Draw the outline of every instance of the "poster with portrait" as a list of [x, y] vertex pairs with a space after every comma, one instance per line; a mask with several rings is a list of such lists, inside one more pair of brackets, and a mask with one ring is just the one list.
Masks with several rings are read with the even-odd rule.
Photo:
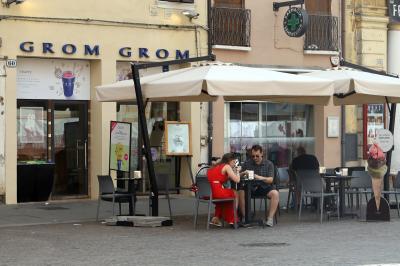
[[166, 146], [165, 144], [166, 151], [166, 155], [173, 156], [187, 156], [191, 155], [191, 123], [187, 122], [165, 121], [165, 132]]
[[19, 143], [45, 143], [45, 130], [44, 128], [46, 125], [44, 118], [44, 107], [20, 107], [19, 112]]
[[111, 121], [110, 128], [110, 150], [109, 157], [110, 167], [109, 165], [110, 170], [114, 170], [126, 172], [130, 172], [130, 166], [131, 130], [131, 123], [121, 122], [115, 121]]
[[384, 104], [369, 104], [364, 106], [364, 157], [366, 158], [370, 145], [374, 142], [377, 135], [377, 131], [385, 128], [385, 108]]

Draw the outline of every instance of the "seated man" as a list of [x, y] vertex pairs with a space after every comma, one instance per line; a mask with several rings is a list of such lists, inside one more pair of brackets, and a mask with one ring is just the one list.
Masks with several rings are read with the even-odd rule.
[[294, 171], [301, 170], [319, 170], [319, 165], [320, 167], [318, 160], [315, 156], [310, 154], [306, 154], [306, 151], [304, 147], [300, 146], [297, 149], [297, 157], [294, 158], [291, 165], [290, 169]]
[[[294, 158], [290, 166], [289, 167], [289, 171], [291, 179], [290, 182], [296, 186], [296, 188], [297, 188], [297, 183], [296, 176], [295, 172], [298, 170], [318, 170], [319, 172], [319, 165], [320, 167], [318, 160], [315, 156], [310, 154], [306, 154], [306, 150], [303, 146], [299, 146], [297, 149], [297, 157]], [[299, 203], [300, 199], [300, 190], [296, 189], [296, 202]], [[293, 201], [291, 205], [295, 205]], [[315, 203], [313, 204], [316, 204], [316, 200]]]
[[[263, 196], [267, 197], [271, 200], [270, 207], [266, 223], [266, 225], [272, 227], [273, 225], [273, 218], [277, 210], [278, 205], [279, 201], [279, 192], [275, 189], [273, 185], [274, 177], [274, 166], [272, 162], [263, 158], [263, 151], [261, 145], [254, 145], [251, 149], [251, 159], [245, 162], [242, 168], [242, 171], [250, 170], [254, 171], [254, 179], [263, 181], [262, 183], [253, 188], [252, 192], [254, 196]], [[242, 217], [244, 216], [245, 210], [245, 199], [243, 190], [239, 190], [239, 205]]]

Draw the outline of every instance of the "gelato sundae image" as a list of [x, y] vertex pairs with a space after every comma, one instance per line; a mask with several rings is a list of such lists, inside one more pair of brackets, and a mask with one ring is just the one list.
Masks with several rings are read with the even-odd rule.
[[119, 143], [117, 143], [115, 147], [115, 152], [117, 163], [117, 169], [120, 170], [122, 169], [122, 161], [124, 154], [124, 148], [123, 144]]

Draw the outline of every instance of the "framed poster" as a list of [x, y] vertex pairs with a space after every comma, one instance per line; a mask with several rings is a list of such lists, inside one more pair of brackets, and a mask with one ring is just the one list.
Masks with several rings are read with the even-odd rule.
[[44, 114], [45, 112], [43, 107], [21, 107], [19, 115], [19, 125], [20, 129], [19, 142], [22, 143], [45, 143], [45, 131], [44, 127], [46, 126], [46, 122], [44, 119]]
[[191, 147], [191, 123], [187, 122], [165, 121], [165, 134], [166, 146], [165, 144], [166, 151], [166, 155], [179, 156], [187, 156], [192, 154]]
[[130, 167], [131, 135], [131, 123], [121, 122], [115, 121], [111, 121], [110, 126], [110, 138], [109, 167], [110, 170], [114, 170], [126, 172], [130, 172]]
[[339, 137], [339, 117], [335, 116], [328, 116], [327, 119], [327, 137], [330, 138], [335, 138]]
[[367, 157], [367, 152], [369, 148], [374, 141], [377, 135], [377, 131], [385, 128], [386, 119], [385, 118], [385, 113], [386, 109], [384, 104], [370, 104], [364, 105], [363, 116], [363, 126], [364, 136], [363, 140], [364, 148], [364, 159], [368, 158]]

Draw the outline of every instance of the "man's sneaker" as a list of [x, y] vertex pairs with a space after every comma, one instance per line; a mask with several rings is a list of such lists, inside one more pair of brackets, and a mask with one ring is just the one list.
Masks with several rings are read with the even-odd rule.
[[273, 218], [268, 218], [266, 222], [265, 221], [265, 225], [269, 227], [273, 227], [274, 221], [273, 223]]

